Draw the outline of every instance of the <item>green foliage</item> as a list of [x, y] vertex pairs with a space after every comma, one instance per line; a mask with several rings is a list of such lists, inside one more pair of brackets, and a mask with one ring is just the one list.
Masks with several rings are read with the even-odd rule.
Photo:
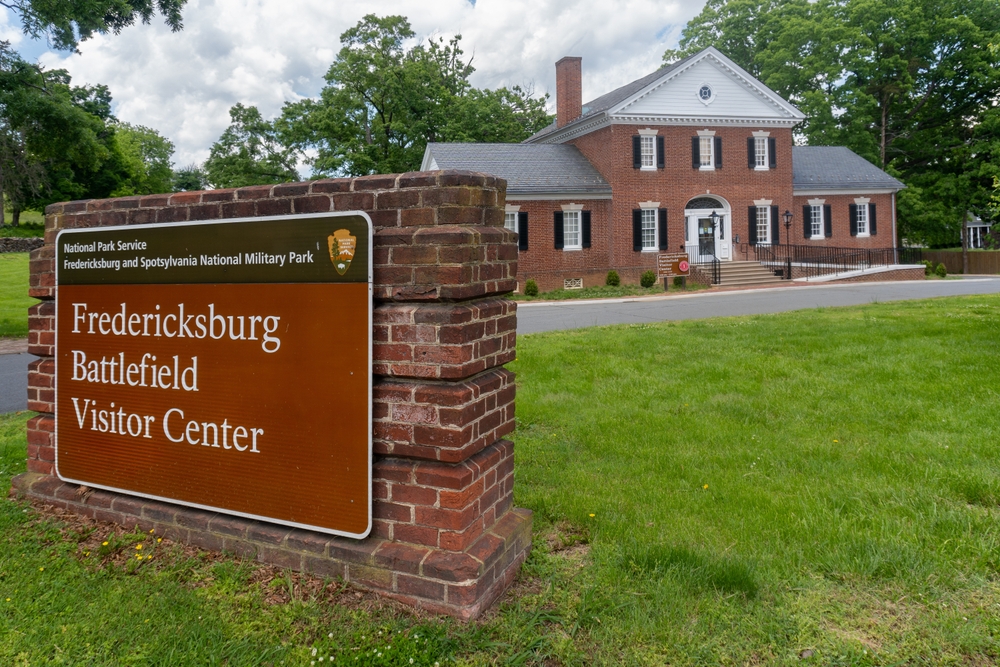
[[368, 15], [340, 36], [342, 47], [325, 76], [326, 84], [317, 98], [287, 104], [276, 124], [285, 143], [301, 151], [312, 150], [316, 156], [307, 159], [315, 174], [322, 176], [404, 172], [419, 168], [428, 141], [520, 142], [550, 122], [545, 112], [546, 98], [534, 99], [531, 90], [517, 86], [490, 91], [473, 89], [468, 80], [474, 69], [463, 57], [459, 35], [445, 43], [443, 38], [407, 47], [415, 35], [406, 17]]
[[282, 143], [272, 122], [264, 120], [256, 107], [238, 104], [230, 109], [231, 124], [211, 148], [209, 157], [203, 166], [207, 182], [215, 188], [229, 188], [263, 184], [274, 184], [299, 181], [299, 176], [296, 167], [296, 152]]
[[684, 278], [681, 276], [675, 276], [672, 281], [674, 287], [681, 287], [684, 283]]
[[207, 186], [207, 178], [203, 170], [197, 164], [191, 164], [173, 172], [172, 182], [174, 192], [204, 190]]
[[620, 276], [616, 270], [610, 270], [607, 274], [605, 282], [605, 285], [609, 286], [618, 287], [620, 284]]
[[528, 279], [525, 284], [524, 293], [527, 296], [538, 296], [539, 290], [537, 283], [534, 279]]
[[924, 264], [925, 268], [925, 276], [930, 276], [934, 271], [934, 265], [933, 261], [929, 260], [922, 260], [922, 264]]
[[942, 278], [946, 277], [948, 273], [947, 269], [943, 263], [938, 263], [934, 271], [935, 275]]
[[641, 274], [640, 281], [640, 285], [645, 288], [651, 287], [657, 282], [657, 278], [656, 273], [651, 270], [646, 270]]
[[79, 42], [89, 39], [95, 34], [118, 33], [138, 20], [145, 24], [150, 23], [153, 14], [158, 11], [174, 32], [182, 29], [181, 10], [187, 0], [79, 0], [74, 2], [43, 0], [5, 0], [2, 5], [17, 14], [22, 24], [24, 33], [34, 38], [46, 37], [56, 49], [76, 49]]
[[990, 46], [1000, 43], [1000, 4], [993, 0], [754, 0], [710, 0], [684, 30], [678, 50], [664, 54], [671, 61], [713, 44], [775, 91], [798, 106], [808, 117], [799, 130], [810, 145], [845, 145], [906, 183], [908, 187], [898, 194], [900, 237], [935, 245], [955, 242], [967, 210], [990, 219], [989, 197], [993, 180], [1000, 172], [1000, 109], [995, 105], [1000, 87], [1000, 50]]
[[174, 149], [174, 145], [154, 130], [146, 127], [120, 122], [113, 126], [116, 145], [124, 160], [127, 176], [110, 196], [114, 197], [173, 192], [173, 171], [171, 167], [171, 159]]

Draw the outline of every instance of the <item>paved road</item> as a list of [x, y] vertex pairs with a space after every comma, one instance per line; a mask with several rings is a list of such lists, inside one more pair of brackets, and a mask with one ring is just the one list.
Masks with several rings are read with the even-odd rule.
[[521, 334], [615, 324], [642, 323], [724, 316], [772, 313], [820, 307], [840, 306], [945, 296], [1000, 293], [1000, 277], [971, 277], [959, 280], [842, 284], [838, 285], [809, 285], [758, 290], [687, 294], [654, 298], [605, 300], [584, 302], [522, 303], [518, 305], [517, 333]]
[[23, 353], [19, 354], [0, 354], [0, 414], [14, 411], [25, 410], [27, 406], [27, 369], [30, 362], [37, 358], [32, 355]]

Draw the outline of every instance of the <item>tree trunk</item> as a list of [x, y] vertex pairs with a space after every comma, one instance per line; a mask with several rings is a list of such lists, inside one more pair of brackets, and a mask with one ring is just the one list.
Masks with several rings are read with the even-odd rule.
[[886, 167], [886, 129], [889, 101], [891, 98], [883, 98], [881, 113], [881, 137], [880, 142], [881, 156], [881, 167], [884, 171]]
[[962, 238], [962, 257], [963, 275], [968, 275], [969, 271], [969, 259], [968, 255], [969, 247], [968, 211], [963, 211]]
[[12, 214], [11, 225], [13, 227], [18, 227], [19, 225], [20, 208], [15, 206], [12, 210]]
[[1, 164], [0, 166], [0, 228], [2, 228], [5, 224], [4, 190], [3, 187], [3, 169]]

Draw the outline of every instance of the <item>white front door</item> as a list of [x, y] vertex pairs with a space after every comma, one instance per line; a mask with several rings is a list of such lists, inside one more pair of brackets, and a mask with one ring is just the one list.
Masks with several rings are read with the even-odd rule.
[[727, 261], [731, 259], [731, 220], [728, 214], [721, 215], [713, 230], [710, 211], [688, 211], [686, 216], [687, 221], [686, 250], [693, 261], [700, 262], [710, 261], [713, 256], [720, 260]]

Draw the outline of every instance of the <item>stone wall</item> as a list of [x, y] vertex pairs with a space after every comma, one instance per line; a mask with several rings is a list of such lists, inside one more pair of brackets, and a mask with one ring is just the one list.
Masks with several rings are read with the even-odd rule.
[[[29, 409], [41, 413], [28, 422], [28, 472], [14, 480], [18, 493], [102, 520], [150, 529], [201, 548], [230, 551], [284, 567], [342, 579], [432, 611], [472, 619], [498, 597], [515, 576], [530, 547], [531, 512], [512, 508], [514, 444], [503, 438], [514, 430], [514, 377], [502, 366], [515, 358], [516, 304], [507, 298], [517, 282], [517, 237], [503, 228], [505, 181], [481, 174], [445, 171], [324, 180], [303, 183], [54, 204], [46, 209], [45, 245], [31, 253], [30, 295], [41, 300], [29, 314], [29, 352], [39, 357], [29, 368]], [[54, 477], [55, 236], [60, 229], [205, 220], [363, 209], [374, 222], [373, 401], [373, 530], [368, 538], [358, 541], [67, 484]]]

